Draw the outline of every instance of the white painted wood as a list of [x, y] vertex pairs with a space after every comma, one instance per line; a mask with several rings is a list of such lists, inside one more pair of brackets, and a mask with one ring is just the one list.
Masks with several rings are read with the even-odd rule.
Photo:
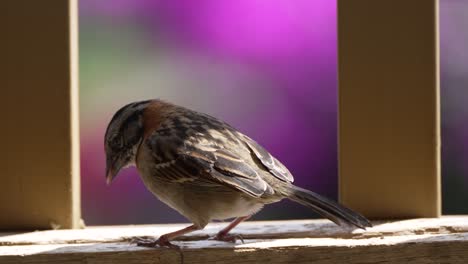
[[[397, 236], [375, 237], [360, 239], [326, 238], [303, 238], [265, 239], [267, 240], [252, 239], [244, 240], [244, 243], [238, 243], [234, 244], [209, 240], [193, 241], [181, 241], [176, 243], [184, 250], [221, 249], [238, 249], [249, 250], [275, 248], [291, 247], [295, 248], [300, 247], [308, 247], [313, 248], [324, 247], [359, 247], [399, 245], [412, 242], [423, 243], [452, 242], [461, 242], [468, 243], [468, 232], [461, 234], [451, 234], [447, 236], [442, 236], [438, 234], [412, 235]], [[43, 253], [52, 254], [79, 253], [116, 252], [125, 251], [138, 251], [153, 250], [155, 249], [139, 247], [130, 243], [102, 243], [98, 244], [90, 243], [83, 243], [79, 244], [56, 244], [9, 246], [4, 246], [0, 247], [0, 256], [30, 255]]]
[[[468, 216], [450, 216], [434, 219], [416, 219], [388, 222], [374, 222], [374, 227], [363, 230], [357, 229], [351, 230], [339, 227], [327, 220], [304, 220], [282, 221], [253, 221], [243, 223], [234, 229], [234, 233], [240, 234], [247, 239], [303, 238], [321, 238], [325, 237], [344, 238], [363, 238], [387, 236], [429, 234], [468, 233]], [[21, 233], [0, 233], [0, 245], [57, 244], [123, 242], [128, 241], [135, 237], [147, 236], [154, 237], [186, 227], [189, 224], [165, 224], [161, 225], [151, 225], [90, 227], [80, 230], [51, 230]], [[203, 230], [191, 233], [179, 240], [199, 240], [212, 236], [229, 223], [211, 223]]]
[[266, 222], [247, 222], [235, 229], [235, 233], [241, 234], [245, 239], [244, 243], [232, 244], [205, 239], [220, 230], [225, 223], [210, 224], [205, 230], [193, 233], [174, 243], [180, 246], [180, 250], [161, 248], [151, 249], [138, 247], [128, 241], [137, 236], [157, 236], [183, 227], [186, 225], [160, 225], [91, 227], [81, 230], [57, 230], [20, 233], [0, 233], [0, 263], [34, 263], [42, 261], [48, 263], [200, 263], [223, 260], [227, 263], [286, 263], [293, 261], [300, 263], [309, 263], [312, 259], [319, 263], [340, 263], [345, 260], [349, 263], [373, 263], [378, 260], [384, 263], [403, 263], [407, 261], [418, 263], [445, 262], [450, 263], [468, 263], [468, 216], [452, 216], [435, 219], [417, 219], [387, 222], [376, 222], [374, 227], [367, 230], [344, 230], [325, 220], [272, 221]]

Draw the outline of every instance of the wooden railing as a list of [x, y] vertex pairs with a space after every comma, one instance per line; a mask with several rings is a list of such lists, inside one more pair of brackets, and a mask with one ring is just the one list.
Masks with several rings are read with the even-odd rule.
[[325, 220], [270, 221], [264, 222], [247, 222], [236, 228], [234, 232], [243, 235], [244, 243], [239, 242], [235, 244], [214, 241], [208, 239], [221, 229], [224, 223], [210, 224], [205, 230], [193, 233], [174, 242], [181, 249], [155, 248], [143, 248], [131, 243], [134, 238], [143, 236], [156, 237], [164, 233], [179, 229], [185, 225], [165, 225], [98, 227], [92, 227], [80, 230], [57, 230], [19, 233], [0, 233], [0, 264], [35, 263], [66, 264], [71, 263], [188, 263], [230, 263], [234, 264], [249, 263], [319, 263], [468, 263], [468, 217], [452, 216], [433, 219], [417, 219], [387, 222], [374, 222], [374, 227], [367, 230], [345, 230]]

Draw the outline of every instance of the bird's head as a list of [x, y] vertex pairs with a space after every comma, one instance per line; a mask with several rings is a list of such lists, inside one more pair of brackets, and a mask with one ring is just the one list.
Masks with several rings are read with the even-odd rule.
[[126, 105], [117, 111], [112, 118], [107, 128], [104, 141], [106, 157], [106, 180], [109, 185], [117, 175], [121, 169], [135, 164], [135, 158], [138, 147], [142, 141], [143, 137], [143, 111], [151, 102], [150, 100], [131, 103]]

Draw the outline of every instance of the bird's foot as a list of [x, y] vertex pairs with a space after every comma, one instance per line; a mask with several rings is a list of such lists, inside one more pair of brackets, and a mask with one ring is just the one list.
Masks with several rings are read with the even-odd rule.
[[136, 238], [131, 241], [132, 244], [136, 244], [137, 246], [154, 248], [155, 247], [166, 247], [175, 249], [179, 249], [179, 246], [172, 244], [164, 235], [157, 239], [140, 238]]
[[235, 243], [238, 241], [242, 241], [240, 242], [244, 243], [243, 237], [241, 235], [237, 234], [228, 234], [219, 232], [216, 236], [215, 236], [210, 239], [213, 240], [221, 241], [226, 242]]

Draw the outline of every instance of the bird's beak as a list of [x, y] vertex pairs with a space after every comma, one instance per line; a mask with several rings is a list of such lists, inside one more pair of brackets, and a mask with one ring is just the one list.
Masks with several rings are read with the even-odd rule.
[[106, 181], [107, 185], [110, 185], [113, 180], [117, 175], [119, 172], [121, 168], [121, 166], [117, 166], [119, 162], [117, 158], [116, 160], [107, 159], [106, 166]]
[[115, 176], [115, 174], [111, 168], [107, 167], [106, 170], [106, 181], [107, 185], [110, 185], [113, 180]]

